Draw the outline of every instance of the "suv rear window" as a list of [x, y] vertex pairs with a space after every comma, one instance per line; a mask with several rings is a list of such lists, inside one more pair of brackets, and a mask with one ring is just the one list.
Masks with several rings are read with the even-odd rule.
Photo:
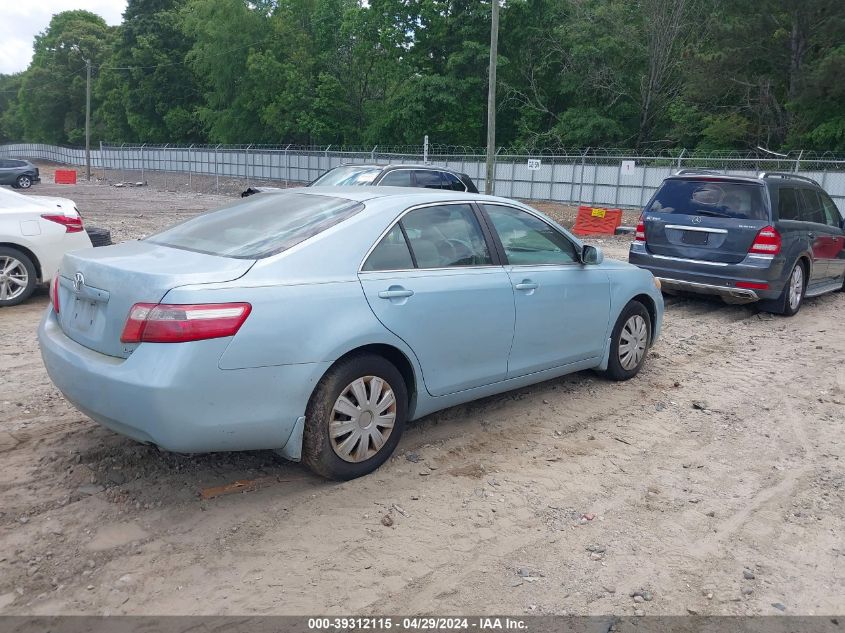
[[670, 179], [664, 182], [661, 188], [645, 211], [649, 212], [745, 219], [754, 219], [765, 220], [768, 216], [763, 200], [762, 187], [756, 184], [730, 181]]
[[361, 211], [365, 207], [360, 203], [336, 197], [290, 193], [274, 193], [247, 197], [220, 209], [197, 217], [147, 238], [151, 242], [165, 246], [220, 256], [243, 259], [261, 259], [281, 252], [339, 223]]

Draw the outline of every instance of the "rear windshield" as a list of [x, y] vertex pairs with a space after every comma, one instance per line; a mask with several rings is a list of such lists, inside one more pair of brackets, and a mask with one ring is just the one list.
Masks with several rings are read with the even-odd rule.
[[313, 186], [343, 186], [366, 185], [371, 185], [381, 171], [381, 168], [375, 167], [349, 166], [342, 166], [329, 171], [310, 184]]
[[266, 193], [248, 197], [212, 212], [207, 213], [147, 238], [151, 243], [214, 255], [244, 259], [259, 259], [279, 253], [345, 220], [363, 209], [363, 204], [345, 199], [326, 196], [291, 193]]
[[767, 220], [767, 213], [763, 202], [762, 187], [756, 184], [727, 181], [681, 180], [666, 180], [645, 211], [651, 212], [747, 219]]

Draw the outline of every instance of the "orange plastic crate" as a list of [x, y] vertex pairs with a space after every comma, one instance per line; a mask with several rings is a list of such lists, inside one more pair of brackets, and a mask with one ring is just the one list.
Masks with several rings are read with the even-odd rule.
[[622, 217], [622, 209], [608, 209], [596, 207], [580, 206], [573, 232], [577, 235], [614, 235], [617, 227], [621, 225]]
[[77, 180], [77, 172], [74, 170], [55, 170], [55, 184], [76, 184]]

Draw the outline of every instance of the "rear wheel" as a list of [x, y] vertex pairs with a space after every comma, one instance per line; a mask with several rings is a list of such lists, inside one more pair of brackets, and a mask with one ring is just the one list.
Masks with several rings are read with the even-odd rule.
[[802, 262], [798, 261], [795, 265], [790, 274], [786, 284], [781, 294], [776, 300], [761, 302], [761, 308], [762, 310], [786, 316], [793, 316], [798, 313], [803, 302], [804, 295], [806, 290], [806, 270]]
[[326, 373], [313, 393], [307, 409], [302, 451], [303, 461], [315, 472], [330, 479], [349, 480], [372, 472], [388, 459], [397, 445], [403, 431], [407, 415], [407, 390], [402, 376], [393, 364], [378, 355], [363, 354], [350, 357], [339, 362]]
[[640, 371], [645, 362], [648, 348], [651, 342], [652, 330], [651, 318], [645, 306], [638, 301], [633, 300], [625, 307], [619, 317], [613, 329], [611, 336], [611, 345], [606, 375], [613, 380], [619, 381], [631, 379]]
[[5, 247], [0, 247], [0, 307], [6, 307], [20, 304], [31, 296], [37, 283], [37, 274], [34, 264], [28, 256], [16, 249]]
[[16, 183], [19, 188], [27, 189], [32, 186], [32, 178], [24, 173], [17, 178]]

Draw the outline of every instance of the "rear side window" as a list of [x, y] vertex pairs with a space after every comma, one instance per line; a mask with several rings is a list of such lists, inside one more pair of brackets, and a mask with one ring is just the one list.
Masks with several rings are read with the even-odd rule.
[[801, 212], [801, 217], [803, 221], [821, 224], [826, 224], [825, 212], [822, 206], [820, 198], [816, 191], [808, 189], [801, 189], [801, 197], [803, 201], [803, 206]]
[[742, 219], [767, 219], [767, 214], [763, 199], [761, 186], [757, 184], [714, 180], [693, 180], [671, 179], [665, 181], [653, 200], [647, 208], [646, 212], [698, 215]]
[[778, 195], [778, 218], [781, 220], [801, 220], [801, 213], [797, 190], [793, 188], [780, 188]]
[[443, 180], [443, 188], [449, 190], [463, 192], [467, 190], [467, 188], [461, 180], [456, 176], [448, 172], [441, 172]]
[[413, 261], [405, 238], [399, 225], [397, 223], [387, 234], [371, 253], [362, 270], [369, 271], [404, 270], [414, 268]]
[[148, 238], [148, 241], [166, 246], [220, 256], [244, 259], [259, 259], [279, 253], [353, 216], [364, 208], [362, 204], [342, 198], [292, 193], [274, 193], [250, 196], [220, 209], [194, 218]]

